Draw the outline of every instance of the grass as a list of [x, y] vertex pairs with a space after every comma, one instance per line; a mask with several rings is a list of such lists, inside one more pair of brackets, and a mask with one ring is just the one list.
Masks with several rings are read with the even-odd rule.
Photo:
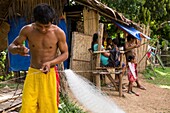
[[[170, 67], [165, 67], [167, 68], [163, 69], [160, 67], [158, 67], [154, 68], [154, 70], [156, 74], [156, 76], [155, 76], [153, 71], [152, 71], [150, 66], [149, 65], [143, 73], [148, 82], [155, 84], [161, 87], [170, 89]], [[150, 79], [153, 78], [155, 79]]]

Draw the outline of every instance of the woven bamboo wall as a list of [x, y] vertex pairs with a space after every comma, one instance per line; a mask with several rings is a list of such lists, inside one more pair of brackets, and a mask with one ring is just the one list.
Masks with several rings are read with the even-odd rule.
[[89, 8], [84, 8], [83, 12], [84, 24], [84, 34], [91, 35], [92, 35], [98, 31], [99, 21], [99, 15], [96, 11], [88, 9]]
[[87, 72], [91, 70], [91, 55], [89, 51], [87, 50], [91, 47], [92, 37], [93, 36], [82, 34], [83, 33], [73, 32], [72, 35], [72, 40], [71, 55], [70, 62], [71, 66], [70, 64], [70, 69], [90, 80], [91, 80], [91, 73]]
[[[141, 47], [137, 48], [137, 57], [138, 67], [138, 71], [141, 72], [144, 70], [145, 70], [147, 63], [146, 62], [147, 58], [146, 55], [148, 47], [148, 43], [145, 42], [149, 42], [148, 41], [146, 38], [142, 38], [141, 44], [145, 43], [147, 44], [142, 45]], [[147, 26], [143, 25], [143, 33], [148, 36], [150, 35], [150, 31], [149, 26]]]

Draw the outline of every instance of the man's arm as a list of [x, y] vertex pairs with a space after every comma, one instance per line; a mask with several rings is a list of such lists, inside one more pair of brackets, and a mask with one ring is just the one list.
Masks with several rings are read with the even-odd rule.
[[128, 51], [129, 51], [135, 48], [137, 48], [141, 45], [134, 44], [133, 46], [128, 46], [128, 43], [126, 43], [125, 46], [125, 50]]
[[109, 57], [110, 56], [110, 52], [105, 50], [103, 47], [102, 51], [106, 51], [100, 54], [102, 54], [106, 57]]
[[12, 53], [13, 54], [19, 54], [23, 56], [27, 56], [29, 51], [29, 49], [23, 46], [23, 42], [25, 41], [27, 36], [26, 37], [27, 32], [28, 32], [26, 27], [23, 27], [20, 32], [19, 34], [15, 39], [8, 47], [8, 51]]
[[61, 53], [58, 57], [51, 61], [51, 65], [54, 65], [59, 64], [64, 61], [68, 58], [68, 47], [66, 41], [66, 37], [64, 31], [59, 28], [59, 31], [57, 35], [58, 40], [57, 45]]

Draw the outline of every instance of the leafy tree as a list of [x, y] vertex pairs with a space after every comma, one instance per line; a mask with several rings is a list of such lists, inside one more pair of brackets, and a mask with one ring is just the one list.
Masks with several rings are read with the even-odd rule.
[[117, 11], [122, 13], [125, 17], [133, 21], [143, 23], [146, 25], [150, 25], [151, 31], [151, 37], [158, 37], [159, 34], [160, 38], [160, 43], [163, 43], [161, 38], [170, 41], [170, 25], [169, 23], [160, 28], [161, 23], [163, 23], [167, 21], [169, 21], [170, 17], [170, 0], [113, 0], [101, 0], [101, 2], [102, 2], [108, 6], [112, 8], [117, 10]]
[[139, 20], [138, 15], [140, 15], [140, 10], [142, 5], [143, 6], [145, 4], [145, 0], [114, 0], [116, 1], [110, 0], [101, 0], [103, 3], [112, 8], [123, 14], [123, 15], [131, 20], [138, 22]]

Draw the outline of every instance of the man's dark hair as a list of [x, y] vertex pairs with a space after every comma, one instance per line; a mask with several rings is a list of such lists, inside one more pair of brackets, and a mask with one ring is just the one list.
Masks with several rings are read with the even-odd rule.
[[128, 33], [127, 40], [128, 42], [132, 40], [133, 39], [135, 39], [135, 37], [129, 34]]
[[128, 62], [131, 62], [132, 59], [135, 59], [135, 56], [132, 55], [128, 57]]
[[55, 11], [51, 6], [45, 3], [40, 3], [42, 4], [39, 4], [35, 7], [33, 11], [34, 20], [36, 23], [36, 21], [42, 24], [48, 24], [50, 21], [52, 23], [55, 17], [56, 16]]
[[116, 38], [112, 40], [113, 43], [118, 46], [119, 45], [119, 41], [118, 38]]

